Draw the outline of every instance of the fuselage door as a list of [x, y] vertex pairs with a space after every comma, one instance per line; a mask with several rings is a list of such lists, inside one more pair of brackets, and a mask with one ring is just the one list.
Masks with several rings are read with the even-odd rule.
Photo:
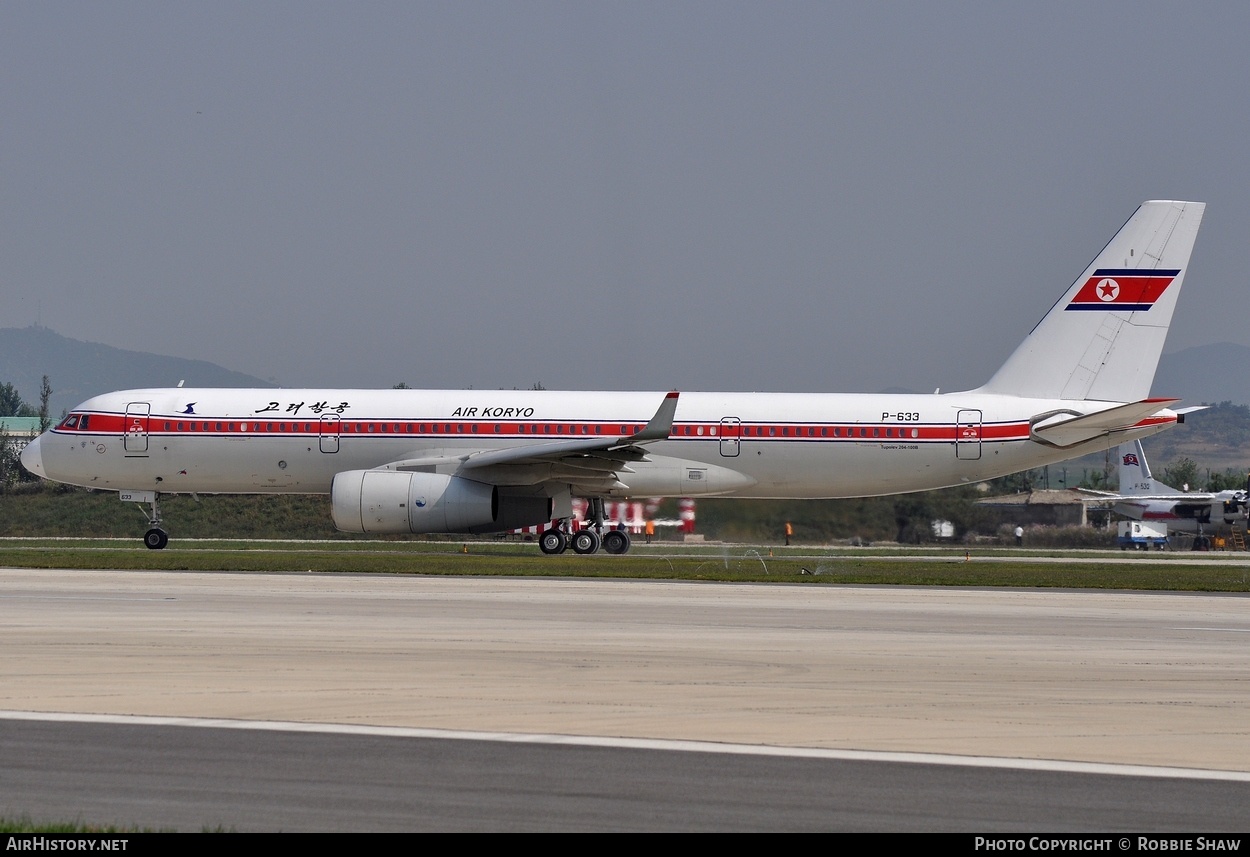
[[341, 418], [337, 415], [327, 415], [323, 414], [320, 418], [319, 434], [320, 444], [320, 451], [324, 453], [337, 453], [339, 449], [341, 426]]
[[721, 419], [719, 428], [720, 436], [720, 454], [724, 457], [735, 457], [739, 455], [740, 451], [741, 419], [733, 417], [726, 417]]
[[133, 402], [127, 404], [125, 416], [123, 445], [125, 453], [146, 453], [148, 449], [148, 434], [150, 410], [150, 404], [145, 402]]
[[982, 422], [982, 412], [978, 410], [960, 410], [957, 415], [955, 449], [957, 459], [966, 460], [979, 460], [981, 456]]

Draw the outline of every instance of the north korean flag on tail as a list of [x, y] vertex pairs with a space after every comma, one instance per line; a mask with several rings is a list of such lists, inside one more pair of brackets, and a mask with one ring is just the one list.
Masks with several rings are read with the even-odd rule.
[[1148, 311], [1180, 273], [1180, 269], [1168, 270], [1116, 269], [1096, 269], [1093, 274], [1079, 290], [1065, 309], [1069, 311], [1106, 311]]
[[1134, 453], [1125, 453], [1122, 462], [1124, 466], [1140, 466], [1139, 463], [1138, 456]]

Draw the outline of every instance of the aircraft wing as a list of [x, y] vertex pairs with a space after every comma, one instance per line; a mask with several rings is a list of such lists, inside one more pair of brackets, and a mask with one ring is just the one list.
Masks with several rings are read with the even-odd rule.
[[1103, 492], [1090, 489], [1077, 489], [1084, 493], [1090, 493], [1102, 499], [1121, 501], [1166, 501], [1184, 505], [1194, 503], [1208, 503], [1232, 498], [1225, 497], [1217, 494], [1197, 492], [1150, 495], [1142, 494], [1119, 494], [1111, 492]]
[[1046, 416], [1034, 423], [1031, 429], [1031, 439], [1058, 447], [1067, 447], [1117, 431], [1125, 430], [1179, 400], [1172, 398], [1154, 398], [1126, 404], [1089, 414], [1082, 415], [1065, 412]]
[[667, 438], [671, 434], [679, 393], [674, 391], [667, 394], [650, 421], [638, 432], [625, 436], [596, 436], [530, 444], [491, 450], [458, 451], [391, 462], [377, 469], [389, 470], [454, 472], [473, 479], [505, 485], [532, 485], [552, 481], [567, 483], [590, 494], [624, 486], [618, 474], [632, 472], [628, 464], [646, 459], [645, 443]]

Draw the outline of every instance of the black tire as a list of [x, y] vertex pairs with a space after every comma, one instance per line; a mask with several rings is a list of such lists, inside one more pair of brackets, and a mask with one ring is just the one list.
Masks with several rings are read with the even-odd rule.
[[168, 543], [168, 535], [162, 530], [158, 528], [152, 528], [147, 531], [144, 536], [144, 543], [147, 548], [155, 550], [164, 549]]
[[628, 534], [621, 530], [611, 530], [602, 537], [603, 549], [610, 554], [618, 555], [625, 554], [629, 550], [631, 542]]
[[578, 554], [587, 555], [596, 553], [600, 548], [601, 540], [598, 534], [592, 530], [581, 530], [572, 536], [571, 543], [572, 549]]
[[545, 554], [552, 555], [561, 554], [566, 550], [568, 545], [564, 533], [557, 529], [553, 528], [543, 532], [539, 539], [539, 546], [541, 551]]

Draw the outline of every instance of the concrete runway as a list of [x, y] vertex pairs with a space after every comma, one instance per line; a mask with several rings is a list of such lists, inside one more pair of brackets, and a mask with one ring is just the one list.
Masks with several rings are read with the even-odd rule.
[[[1028, 768], [1030, 760], [1161, 767], [1201, 779], [1250, 780], [1250, 598], [1240, 595], [876, 587], [739, 585], [661, 582], [2, 569], [0, 584], [0, 708], [12, 712], [52, 712], [395, 727], [525, 735], [716, 742], [738, 745], [944, 755], [997, 766]], [[1042, 814], [1042, 825], [1060, 829], [1063, 820]], [[791, 829], [821, 829], [809, 819]], [[621, 820], [608, 829], [639, 829]]]
[[608, 736], [1104, 762], [1250, 771], [1250, 599], [1240, 595], [702, 584], [698, 583], [72, 571], [5, 569], [0, 578], [0, 709], [365, 724], [495, 732]]

